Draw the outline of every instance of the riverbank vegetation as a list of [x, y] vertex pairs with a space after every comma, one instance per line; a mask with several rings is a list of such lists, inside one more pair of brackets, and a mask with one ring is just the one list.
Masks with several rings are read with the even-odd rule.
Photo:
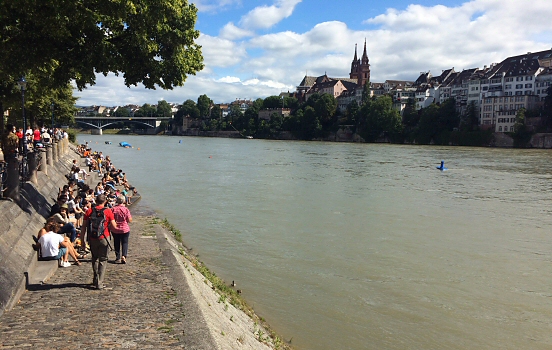
[[[452, 98], [441, 104], [435, 103], [426, 108], [417, 109], [414, 99], [409, 99], [401, 114], [396, 107], [397, 103], [392, 95], [371, 96], [365, 90], [360, 106], [356, 101], [352, 101], [343, 112], [337, 108], [337, 100], [330, 94], [312, 94], [306, 102], [301, 103], [294, 97], [273, 96], [252, 101], [245, 110], [239, 104], [232, 104], [226, 116], [222, 117], [222, 110], [205, 95], [201, 95], [197, 102], [187, 99], [181, 106], [172, 122], [176, 126], [183, 124], [184, 118], [189, 118], [193, 127], [203, 131], [238, 131], [241, 135], [262, 138], [279, 139], [289, 137], [302, 140], [323, 140], [334, 141], [339, 131], [358, 135], [364, 142], [381, 142], [473, 146], [484, 146], [492, 144], [494, 136], [493, 130], [479, 126], [479, 106], [472, 101], [461, 114], [457, 110], [456, 101]], [[525, 147], [533, 134], [537, 132], [552, 132], [552, 88], [549, 88], [547, 97], [543, 105], [535, 110], [520, 109], [517, 114], [515, 132], [504, 133], [514, 138], [516, 147]], [[259, 112], [265, 110], [275, 110], [268, 118], [259, 118]], [[290, 115], [285, 117], [281, 109], [290, 109]]]

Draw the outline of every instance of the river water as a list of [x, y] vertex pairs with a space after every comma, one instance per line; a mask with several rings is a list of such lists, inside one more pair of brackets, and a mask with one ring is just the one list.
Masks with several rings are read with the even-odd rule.
[[[551, 205], [552, 153], [546, 150], [529, 150], [303, 142], [159, 136], [79, 135], [79, 142], [90, 141], [93, 148], [111, 155], [115, 165], [127, 172], [130, 181], [138, 188], [147, 204], [181, 230], [184, 242], [213, 270], [228, 282], [235, 280], [249, 304], [280, 334], [297, 349], [552, 349], [552, 268]], [[116, 145], [120, 141], [130, 142], [135, 148], [125, 149]], [[435, 169], [445, 159], [446, 172]]]

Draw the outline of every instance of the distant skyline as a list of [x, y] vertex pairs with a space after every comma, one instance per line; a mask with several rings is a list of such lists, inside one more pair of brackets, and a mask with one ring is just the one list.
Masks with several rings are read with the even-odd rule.
[[160, 99], [172, 103], [181, 103], [188, 99], [196, 101], [199, 95], [206, 94], [216, 103], [225, 103], [238, 99], [256, 99], [294, 90], [306, 74], [314, 76], [348, 77], [356, 43], [361, 54], [365, 38], [371, 66], [371, 82], [382, 82], [389, 80], [415, 80], [421, 72], [431, 71], [435, 76], [452, 67], [457, 71], [472, 68], [480, 68], [511, 56], [552, 49], [552, 1], [548, 0], [479, 0], [359, 1], [282, 0], [268, 1], [236, 0], [193, 0], [199, 10], [196, 27], [201, 33], [198, 43], [202, 46], [205, 68], [195, 76], [189, 76], [184, 86], [169, 90], [147, 90], [142, 86], [127, 88], [120, 77], [97, 75], [96, 84], [82, 91], [75, 90], [78, 105], [99, 105], [110, 106], [147, 103], [156, 104]]

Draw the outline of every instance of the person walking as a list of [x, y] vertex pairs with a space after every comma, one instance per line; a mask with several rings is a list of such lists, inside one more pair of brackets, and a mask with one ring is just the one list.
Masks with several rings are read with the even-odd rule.
[[[132, 222], [132, 217], [130, 211], [125, 205], [126, 199], [124, 195], [119, 195], [116, 199], [116, 206], [112, 208], [112, 211], [118, 228], [111, 229], [111, 233], [113, 233], [114, 242], [114, 246], [116, 257], [115, 263], [119, 263], [126, 264], [126, 260], [128, 252], [128, 243], [130, 230], [129, 223]], [[121, 252], [121, 244], [122, 246], [122, 255]]]
[[82, 233], [81, 248], [86, 248], [85, 237], [87, 237], [90, 245], [90, 250], [92, 255], [93, 285], [98, 290], [105, 288], [103, 282], [107, 265], [108, 255], [109, 239], [110, 235], [109, 228], [114, 229], [118, 228], [111, 209], [104, 207], [106, 200], [106, 196], [101, 194], [96, 197], [96, 205], [87, 210], [85, 214], [82, 229]]

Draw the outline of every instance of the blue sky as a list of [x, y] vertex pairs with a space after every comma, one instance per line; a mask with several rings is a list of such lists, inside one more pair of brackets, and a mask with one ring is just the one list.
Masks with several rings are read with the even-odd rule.
[[188, 99], [196, 100], [199, 95], [206, 94], [216, 103], [230, 102], [238, 98], [256, 99], [294, 90], [305, 74], [316, 76], [326, 73], [332, 77], [348, 77], [356, 43], [361, 53], [365, 38], [371, 66], [371, 82], [383, 82], [388, 79], [415, 80], [421, 71], [439, 74], [442, 70], [452, 68], [459, 70], [480, 67], [501, 61], [509, 56], [552, 49], [552, 0], [475, 0], [469, 1], [449, 0], [389, 1], [353, 0], [199, 0], [194, 2], [199, 9], [196, 27], [202, 33], [198, 41], [202, 46], [205, 68], [195, 76], [189, 76], [184, 86], [170, 90], [147, 90], [140, 86], [131, 88], [125, 87], [122, 79], [110, 74], [108, 77], [98, 76], [96, 84], [81, 92], [75, 91], [79, 105], [99, 105], [110, 106], [132, 104], [157, 103], [160, 99], [180, 104]]

